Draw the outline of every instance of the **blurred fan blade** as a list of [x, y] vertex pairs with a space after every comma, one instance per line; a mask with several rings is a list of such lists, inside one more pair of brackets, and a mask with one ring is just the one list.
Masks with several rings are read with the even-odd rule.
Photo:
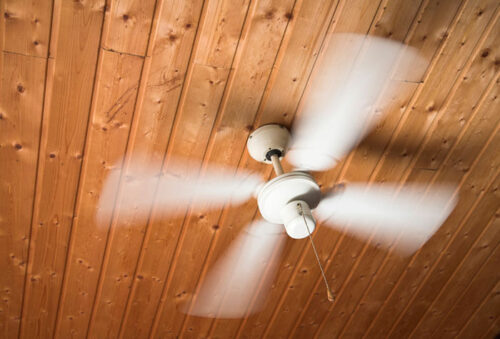
[[[310, 90], [305, 98], [304, 107], [292, 131], [292, 142], [286, 158], [299, 169], [319, 171], [334, 167], [336, 163], [354, 148], [371, 128], [382, 116], [381, 111], [397, 93], [398, 87], [396, 82], [390, 80], [391, 72], [399, 58], [410, 59], [416, 62], [420, 59], [414, 49], [394, 41], [375, 37], [352, 34], [333, 34], [329, 40], [323, 55], [318, 62], [317, 68], [310, 81]], [[405, 71], [402, 67], [398, 67], [398, 75]]]
[[239, 204], [252, 197], [262, 180], [258, 175], [241, 171], [236, 172], [222, 167], [212, 166], [201, 169], [192, 162], [172, 159], [168, 163], [165, 170], [160, 172], [161, 166], [150, 166], [132, 162], [123, 175], [120, 182], [120, 171], [114, 171], [108, 177], [103, 187], [99, 202], [98, 220], [103, 222], [112, 214], [115, 207], [115, 200], [119, 189], [121, 198], [116, 205], [117, 212], [124, 216], [132, 216], [147, 217], [153, 205], [157, 206], [156, 213], [174, 215], [185, 213], [188, 207], [208, 209], [219, 208], [227, 203]]
[[184, 304], [181, 310], [185, 313], [197, 316], [213, 318], [241, 318], [258, 311], [264, 306], [265, 297], [276, 274], [276, 265], [281, 257], [281, 252], [286, 238], [283, 225], [272, 224], [264, 221], [257, 221], [246, 227], [221, 258], [215, 264], [205, 279], [191, 306]]
[[316, 211], [321, 220], [327, 221], [327, 226], [335, 227], [334, 224], [346, 225], [345, 231], [356, 236], [366, 239], [375, 231], [374, 236], [377, 241], [386, 245], [390, 245], [399, 237], [397, 248], [400, 253], [408, 255], [412, 253], [420, 247], [430, 238], [446, 219], [456, 205], [455, 190], [452, 186], [443, 186], [435, 188], [431, 191], [426, 193], [424, 187], [408, 185], [399, 189], [397, 185], [374, 185], [370, 186], [350, 184], [348, 186], [332, 193], [321, 201]]

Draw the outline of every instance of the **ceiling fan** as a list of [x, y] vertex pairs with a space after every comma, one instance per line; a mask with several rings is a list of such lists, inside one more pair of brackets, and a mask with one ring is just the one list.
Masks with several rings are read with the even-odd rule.
[[[330, 169], [356, 146], [381, 117], [381, 111], [374, 109], [387, 103], [398, 88], [391, 85], [391, 71], [400, 59], [417, 63], [421, 60], [414, 49], [390, 40], [352, 34], [334, 34], [330, 39], [308, 88], [309, 93], [301, 114], [294, 124], [291, 135], [286, 127], [275, 124], [261, 126], [248, 136], [247, 147], [250, 156], [257, 161], [273, 165], [277, 177], [267, 182], [254, 173], [208, 165], [200, 171], [198, 166], [191, 166], [189, 160], [169, 159], [166, 171], [158, 171], [160, 167], [131, 160], [122, 181], [122, 193], [135, 196], [135, 200], [122, 200], [116, 207], [121, 215], [149, 215], [153, 202], [166, 216], [185, 212], [187, 208], [220, 208], [227, 204], [240, 204], [253, 196], [257, 198], [261, 219], [248, 225], [211, 270], [190, 304], [182, 306], [182, 311], [194, 315], [208, 317], [237, 318], [259, 310], [264, 300], [263, 296], [274, 275], [273, 258], [279, 258], [285, 232], [293, 239], [310, 238], [326, 284], [329, 300], [333, 297], [311, 237], [316, 227], [315, 213], [324, 226], [336, 228], [343, 224], [347, 233], [363, 238], [373, 237], [383, 244], [394, 244], [400, 253], [409, 254], [419, 248], [443, 223], [455, 206], [455, 189], [450, 186], [435, 187], [429, 193], [424, 186], [413, 185], [381, 184], [364, 185], [357, 183], [336, 186], [328, 192], [322, 192], [310, 172]], [[98, 220], [108, 220], [114, 209], [121, 174], [113, 171], [104, 184], [99, 203]], [[284, 173], [280, 160], [285, 156], [295, 168], [292, 172]]]

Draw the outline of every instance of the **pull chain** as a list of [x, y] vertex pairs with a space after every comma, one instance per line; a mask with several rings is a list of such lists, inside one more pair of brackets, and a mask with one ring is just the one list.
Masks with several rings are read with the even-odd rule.
[[300, 215], [302, 215], [308, 234], [311, 244], [319, 266], [321, 271], [322, 276], [327, 290], [327, 297], [330, 302], [334, 302], [335, 299], [332, 291], [331, 290], [329, 285], [323, 268], [318, 254], [314, 243], [311, 235], [310, 230], [303, 212], [301, 204], [297, 204], [299, 211]]

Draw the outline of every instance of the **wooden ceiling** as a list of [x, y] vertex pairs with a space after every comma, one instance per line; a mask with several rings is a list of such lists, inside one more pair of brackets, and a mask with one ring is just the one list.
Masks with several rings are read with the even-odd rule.
[[[490, 338], [500, 331], [500, 197], [499, 190], [500, 142], [499, 71], [500, 25], [498, 0], [164, 0], [110, 1], [98, 0], [52, 1], [5, 0], [0, 3], [1, 74], [0, 91], [0, 332], [1, 338], [147, 338], [204, 338], [320, 338], [437, 337]], [[325, 262], [328, 279], [338, 298], [334, 304], [328, 302], [314, 255], [306, 240], [289, 240], [265, 308], [259, 313], [237, 320], [197, 318], [176, 311], [177, 305], [189, 299], [213, 262], [257, 212], [255, 200], [241, 206], [202, 214], [192, 210], [185, 218], [169, 219], [156, 215], [154, 207], [149, 219], [113, 217], [104, 228], [94, 220], [101, 186], [111, 170], [121, 171], [121, 160], [140, 153], [144, 162], [158, 163], [180, 154], [199, 164], [214, 163], [257, 171], [270, 178], [272, 169], [250, 159], [244, 146], [250, 130], [271, 121], [289, 126], [300, 109], [301, 98], [327, 33], [352, 32], [391, 38], [416, 47], [427, 61], [412, 66], [410, 74], [398, 80], [401, 89], [386, 117], [366, 140], [334, 169], [316, 177], [325, 189], [340, 181], [417, 182], [429, 187], [446, 181], [459, 185], [459, 204], [442, 228], [412, 257], [401, 257], [389, 249], [320, 226], [314, 235], [321, 260]]]

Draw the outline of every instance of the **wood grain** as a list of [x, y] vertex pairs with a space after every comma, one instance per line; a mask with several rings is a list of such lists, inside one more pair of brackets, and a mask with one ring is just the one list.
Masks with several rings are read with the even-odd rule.
[[100, 57], [90, 121], [86, 139], [85, 154], [75, 210], [75, 215], [68, 252], [64, 283], [61, 296], [56, 335], [63, 338], [72, 336], [85, 338], [91, 313], [102, 261], [102, 255], [106, 243], [110, 220], [96, 217], [100, 194], [105, 178], [113, 172], [121, 170], [122, 161], [126, 148], [143, 62], [140, 57], [106, 51], [102, 51]]
[[[299, 261], [295, 272], [289, 284], [289, 291], [276, 313], [277, 317], [275, 321], [276, 325], [267, 332], [268, 337], [285, 336], [296, 330], [297, 318], [300, 321], [304, 313], [313, 312], [317, 316], [322, 309], [311, 304], [311, 290], [317, 288], [316, 295], [317, 298], [323, 306], [328, 306], [324, 303], [326, 292], [321, 282], [318, 287], [317, 282], [321, 279], [314, 254], [310, 246], [306, 246], [307, 250]], [[393, 8], [394, 4], [388, 3], [385, 6], [379, 9], [378, 19], [373, 24], [370, 29], [375, 30], [386, 29], [402, 32], [396, 39], [404, 39], [407, 32], [416, 14], [420, 3], [416, 3], [412, 6], [405, 6], [403, 11], [400, 9], [396, 10]], [[320, 228], [317, 233], [320, 238], [316, 238], [319, 247], [327, 250], [323, 255], [325, 262], [328, 254], [328, 249], [332, 250], [339, 244], [346, 243], [342, 239], [338, 242], [334, 242], [328, 241], [335, 232], [329, 229], [324, 228]], [[388, 27], [381, 23], [391, 21], [390, 17], [395, 15], [396, 13], [406, 18], [401, 21], [406, 27]], [[405, 96], [412, 92], [415, 88], [414, 83], [408, 86], [402, 85], [403, 90], [397, 100], [405, 100]], [[313, 328], [301, 326], [302, 333], [297, 335], [307, 335], [307, 332], [313, 333], [315, 326]], [[306, 304], [304, 308], [291, 311], [293, 304]], [[337, 292], [339, 288], [334, 281], [333, 287]], [[319, 232], [324, 232], [325, 236], [321, 237]], [[385, 125], [390, 128], [391, 123]], [[337, 335], [336, 331], [331, 334]], [[331, 266], [327, 264], [327, 269]], [[350, 267], [346, 264], [345, 268]], [[337, 316], [336, 319], [342, 319]], [[288, 334], [285, 329], [288, 329]], [[407, 87], [410, 91], [406, 90]]]
[[[259, 1], [249, 10], [253, 18], [243, 30], [241, 39], [245, 42], [238, 46], [234, 62], [235, 72], [231, 74], [220, 108], [220, 112], [214, 128], [217, 133], [210, 139], [204, 158], [213, 163], [229, 166], [238, 166], [250, 128], [253, 124], [269, 75], [289, 20], [286, 14], [292, 11], [293, 1], [278, 2], [270, 1]], [[187, 276], [182, 272], [186, 269], [195, 272], [201, 272], [204, 260], [193, 260], [197, 257], [205, 258], [210, 249], [215, 229], [210, 226], [219, 224], [220, 211], [205, 213], [202, 207], [201, 212], [188, 214], [184, 227], [185, 232], [181, 233], [178, 248], [165, 288], [164, 297], [176, 302], [161, 303], [156, 325], [153, 329], [154, 336], [159, 337], [178, 334], [182, 328], [184, 315], [177, 313], [172, 316], [178, 304], [186, 300], [187, 295], [181, 291], [194, 291], [198, 280], [198, 274]], [[181, 270], [175, 269], [182, 266]], [[261, 38], [265, 35], [266, 39]]]
[[461, 297], [459, 296], [477, 273], [481, 266], [481, 263], [485, 261], [495, 248], [496, 244], [500, 241], [500, 232], [498, 226], [499, 221], [496, 213], [484, 228], [472, 247], [468, 251], [451, 277], [441, 289], [438, 295], [433, 302], [428, 308], [424, 316], [420, 321], [417, 327], [412, 331], [411, 336], [416, 337], [423, 335], [431, 335], [437, 328], [437, 327], [444, 318], [449, 310], [445, 305], [452, 304]]
[[52, 17], [52, 1], [9, 0], [4, 0], [1, 6], [3, 20], [1, 36], [2, 46], [4, 51], [26, 55], [40, 57], [47, 57], [49, 49], [49, 40]]
[[46, 63], [46, 59], [3, 52], [0, 87], [0, 164], [0, 215], [0, 265], [1, 269], [0, 280], [0, 296], [2, 303], [0, 315], [0, 336], [4, 338], [12, 338], [17, 337], [19, 328], [23, 295], [23, 288], [27, 264], [36, 174], [42, 113]]
[[57, 41], [48, 66], [46, 97], [44, 105], [43, 122], [32, 227], [21, 329], [21, 337], [53, 337], [62, 279], [66, 261], [66, 255], [74, 214], [74, 206], [79, 179], [91, 102], [93, 83], [97, 61], [98, 47], [103, 15], [104, 3], [97, 1], [83, 4], [75, 2], [66, 2], [56, 3], [54, 7], [54, 17], [58, 17], [56, 25], [52, 27], [51, 41]]
[[141, 56], [146, 54], [147, 48], [152, 26], [153, 16], [155, 10], [156, 0], [145, 0], [141, 1], [127, 0], [110, 1], [110, 3], [106, 8], [105, 19], [102, 36], [102, 47], [108, 50]]
[[[499, 3], [494, 0], [194, 0], [96, 0], [54, 1], [0, 0], [0, 268], [0, 338], [88, 337], [95, 338], [200, 338], [463, 337], [492, 337], [498, 333], [498, 188], [500, 157], [499, 73]], [[127, 180], [136, 162], [160, 173], [185, 177], [188, 167], [177, 168], [177, 158], [188, 158], [193, 170], [203, 173], [208, 165], [224, 165], [235, 171], [253, 171], [266, 180], [275, 177], [271, 167], [254, 161], [244, 147], [250, 131], [266, 123], [278, 123], [291, 128], [310, 94], [309, 79], [317, 73], [331, 34], [347, 32], [376, 36], [402, 42], [416, 48], [423, 58], [399, 59], [390, 75], [399, 89], [388, 104], [385, 117], [363, 141], [332, 170], [313, 174], [324, 192], [341, 182], [375, 182], [417, 183], [426, 187], [429, 194], [442, 183], [454, 183], [459, 200], [455, 211], [430, 240], [410, 258], [399, 257], [394, 246], [383, 246], [372, 240], [362, 241], [321, 225], [312, 234], [337, 301], [328, 304], [319, 270], [308, 241], [288, 239], [275, 267], [270, 265], [261, 280], [277, 274], [269, 289], [260, 284], [253, 297], [265, 296], [266, 304], [260, 313], [252, 313], [253, 300], [243, 319], [201, 318], [179, 312], [179, 305], [190, 305], [214, 264], [247, 224], [261, 217], [254, 199], [235, 207], [179, 206], [177, 216], [167, 215], [154, 197], [138, 197], [127, 190]], [[97, 220], [102, 187], [111, 174], [116, 174], [115, 194], [108, 203], [115, 209], [103, 219]], [[138, 199], [149, 200], [149, 210], [125, 213], [124, 206], [133, 206]], [[284, 169], [293, 169], [284, 159]]]
[[498, 282], [500, 278], [500, 274], [497, 269], [500, 263], [500, 247], [497, 243], [495, 250], [487, 260], [482, 264], [480, 269], [470, 284], [452, 308], [445, 319], [440, 325], [441, 327], [433, 333], [433, 338], [452, 338], [458, 335], [462, 327], [475, 312], [485, 298], [492, 292], [498, 295]]

